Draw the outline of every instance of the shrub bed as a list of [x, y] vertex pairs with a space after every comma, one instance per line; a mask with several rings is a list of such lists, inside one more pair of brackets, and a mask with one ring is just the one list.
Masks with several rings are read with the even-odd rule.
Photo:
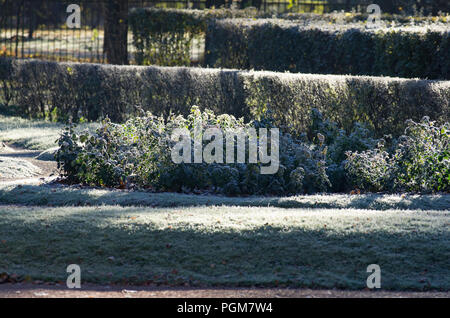
[[190, 105], [199, 105], [201, 109], [208, 108], [219, 114], [226, 113], [249, 120], [258, 119], [269, 111], [276, 126], [297, 135], [306, 130], [310, 123], [309, 115], [312, 108], [316, 108], [326, 116], [349, 131], [355, 121], [363, 122], [380, 137], [386, 134], [401, 135], [407, 119], [419, 121], [424, 115], [441, 122], [449, 121], [450, 82], [392, 78], [278, 73], [177, 67], [162, 67], [114, 66], [91, 64], [63, 63], [33, 60], [16, 60], [0, 59], [0, 103], [14, 105], [20, 114], [35, 117], [50, 117], [64, 121], [70, 117], [76, 122], [83, 118], [92, 121], [108, 116], [113, 122], [123, 122], [129, 117], [147, 111], [167, 117], [171, 113], [188, 115]]
[[[393, 140], [375, 139], [363, 125], [356, 123], [351, 131], [347, 132], [333, 122], [324, 119], [320, 112], [313, 109], [311, 115], [310, 137], [305, 133], [296, 138], [282, 131], [279, 140], [279, 166], [275, 174], [261, 174], [261, 153], [256, 163], [250, 163], [249, 159], [239, 163], [225, 163], [226, 141], [224, 133], [220, 162], [174, 163], [171, 157], [172, 150], [177, 140], [171, 136], [176, 128], [187, 128], [193, 145], [195, 141], [195, 123], [202, 122], [202, 130], [209, 128], [228, 129], [273, 128], [273, 120], [269, 117], [248, 123], [226, 114], [218, 116], [207, 110], [202, 113], [198, 107], [193, 107], [189, 116], [170, 116], [167, 120], [148, 114], [143, 117], [132, 118], [123, 124], [114, 124], [107, 120], [94, 134], [87, 132], [77, 134], [69, 126], [59, 139], [60, 148], [56, 155], [58, 165], [70, 180], [91, 185], [125, 188], [149, 188], [156, 191], [172, 191], [222, 193], [227, 195], [272, 194], [278, 195], [323, 192], [334, 192], [347, 191], [355, 186], [367, 191], [406, 191], [423, 192], [450, 191], [450, 123], [439, 126], [425, 117], [419, 124], [409, 120], [405, 135]], [[247, 140], [245, 157], [249, 158], [249, 140]], [[195, 151], [192, 145], [189, 155]], [[261, 143], [261, 134], [257, 140]], [[205, 137], [201, 143], [205, 144]]]
[[[194, 142], [198, 142], [194, 134], [194, 125], [200, 121], [203, 134], [206, 128], [217, 128], [223, 131], [250, 128], [271, 128], [270, 120], [254, 121], [245, 125], [243, 119], [238, 120], [234, 117], [226, 114], [218, 116], [208, 110], [201, 112], [198, 107], [193, 107], [188, 117], [178, 116], [170, 116], [167, 120], [148, 114], [143, 117], [132, 118], [123, 124], [114, 124], [106, 120], [94, 135], [87, 132], [77, 135], [70, 126], [59, 140], [60, 149], [56, 155], [59, 165], [67, 176], [74, 181], [94, 185], [114, 187], [137, 187], [150, 188], [159, 191], [208, 191], [212, 193], [237, 194], [270, 194], [296, 193], [304, 190], [310, 192], [325, 191], [329, 182], [325, 173], [323, 145], [313, 146], [294, 139], [289, 135], [282, 134], [279, 143], [281, 153], [279, 169], [273, 174], [261, 174], [261, 162], [249, 163], [248, 159], [244, 163], [205, 163], [204, 159], [201, 163], [174, 163], [171, 157], [172, 149], [178, 140], [172, 139], [172, 134], [176, 128], [187, 128], [191, 135], [192, 151], [188, 155], [194, 154]], [[223, 162], [227, 153], [225, 132], [223, 138]], [[249, 158], [249, 141], [247, 138], [245, 157]], [[203, 138], [202, 150], [207, 143]], [[233, 146], [235, 155], [237, 149]], [[303, 178], [309, 181], [303, 183]]]
[[206, 34], [206, 51], [205, 62], [208, 66], [217, 67], [326, 74], [343, 74], [385, 76], [396, 76], [410, 78], [450, 79], [450, 32], [447, 24], [431, 26], [411, 27], [399, 27], [367, 29], [359, 24], [340, 25], [316, 24], [311, 25], [289, 22], [285, 20], [262, 20], [227, 19], [211, 21]]

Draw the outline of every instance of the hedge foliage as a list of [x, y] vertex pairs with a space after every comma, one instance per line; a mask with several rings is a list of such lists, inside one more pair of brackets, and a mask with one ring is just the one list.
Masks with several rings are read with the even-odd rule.
[[[136, 51], [136, 63], [141, 65], [187, 66], [191, 65], [190, 56], [194, 40], [198, 43], [202, 42], [208, 29], [208, 24], [225, 19], [251, 18], [253, 19], [276, 18], [289, 21], [298, 25], [315, 25], [319, 28], [327, 28], [328, 24], [339, 25], [356, 24], [360, 29], [368, 19], [368, 13], [335, 13], [325, 14], [303, 13], [294, 13], [276, 14], [259, 12], [253, 8], [249, 8], [242, 10], [224, 9], [189, 10], [152, 8], [139, 8], [131, 10], [129, 17], [129, 22], [133, 35], [133, 41]], [[240, 61], [236, 53], [248, 59], [247, 57], [238, 51], [242, 46], [236, 45], [234, 52], [228, 51], [226, 45], [232, 45], [237, 40], [242, 41], [243, 39], [236, 39], [234, 34], [224, 35], [215, 27], [209, 29], [210, 35], [214, 41], [213, 50], [208, 52], [209, 64], [222, 66], [215, 56], [214, 50], [222, 39], [228, 39], [227, 44], [220, 47], [220, 54], [224, 55], [231, 52], [229, 67], [236, 68], [240, 65], [248, 66], [248, 62]], [[448, 17], [444, 15], [432, 17], [425, 17], [421, 16], [411, 17], [400, 15], [382, 14], [381, 19], [383, 24], [388, 26], [392, 23], [399, 25], [411, 24], [422, 25], [448, 22]], [[293, 70], [290, 68], [282, 68], [282, 60], [280, 68], [267, 70]], [[279, 49], [284, 50], [284, 46], [272, 48], [271, 52]], [[373, 73], [360, 73], [368, 76]], [[250, 44], [245, 41], [244, 48]]]
[[309, 127], [311, 109], [315, 108], [346, 129], [350, 129], [355, 121], [363, 122], [379, 136], [386, 134], [402, 134], [407, 119], [419, 120], [424, 116], [443, 122], [449, 121], [450, 105], [450, 81], [435, 81], [399, 78], [301, 74], [175, 67], [139, 66], [117, 66], [93, 64], [61, 63], [46, 61], [0, 59], [0, 103], [12, 106], [21, 114], [33, 117], [51, 117], [62, 121], [71, 117], [75, 122], [82, 118], [92, 121], [108, 117], [114, 122], [123, 122], [132, 115], [138, 115], [150, 110], [154, 115], [188, 114], [191, 106], [198, 105], [203, 109], [208, 108], [219, 114], [227, 113], [248, 120], [261, 118], [270, 113], [277, 126], [297, 135]]
[[210, 22], [206, 36], [206, 53], [205, 62], [208, 66], [217, 67], [326, 74], [344, 74], [382, 76], [396, 76], [409, 78], [450, 79], [450, 32], [448, 26], [397, 27], [368, 29], [358, 24], [341, 25], [319, 24], [306, 25], [280, 20], [269, 19], [265, 20], [226, 19]]
[[133, 34], [133, 44], [136, 50], [136, 64], [143, 65], [186, 66], [190, 66], [190, 59], [191, 47], [195, 38], [199, 39], [205, 34], [209, 21], [216, 19], [243, 17], [250, 17], [256, 15], [256, 10], [252, 9], [238, 10], [225, 9], [203, 10], [188, 10], [172, 9], [150, 8], [137, 8], [130, 11], [129, 16], [129, 24]]

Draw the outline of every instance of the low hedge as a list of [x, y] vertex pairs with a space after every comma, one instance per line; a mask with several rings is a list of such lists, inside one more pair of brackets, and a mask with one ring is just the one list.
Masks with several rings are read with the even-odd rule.
[[409, 78], [450, 79], [450, 29], [444, 26], [398, 27], [374, 29], [367, 29], [359, 24], [340, 25], [324, 24], [304, 25], [283, 20], [268, 19], [264, 20], [226, 19], [213, 21], [209, 24], [206, 36], [206, 53], [205, 62], [207, 66], [233, 68], [327, 74], [343, 74], [385, 76], [396, 76]]
[[49, 117], [63, 121], [71, 117], [75, 122], [81, 119], [92, 121], [108, 117], [114, 122], [122, 122], [132, 115], [138, 115], [145, 111], [150, 111], [155, 114], [168, 116], [170, 112], [186, 114], [192, 105], [208, 106], [217, 113], [223, 113], [227, 111], [242, 116], [244, 115], [245, 101], [243, 80], [238, 71], [223, 71], [211, 69], [176, 67], [134, 66], [122, 66], [98, 64], [44, 61], [31, 59], [27, 60], [0, 59], [0, 104], [12, 105], [18, 113], [31, 117]]
[[313, 107], [344, 128], [350, 128], [354, 121], [366, 122], [380, 137], [384, 134], [402, 134], [407, 119], [420, 120], [424, 115], [444, 123], [448, 121], [450, 105], [450, 81], [440, 81], [409, 79], [350, 76], [301, 74], [176, 67], [136, 66], [117, 66], [94, 64], [62, 63], [46, 61], [0, 59], [0, 103], [14, 106], [21, 114], [33, 117], [50, 117], [61, 120], [72, 117], [75, 122], [82, 118], [93, 121], [108, 116], [113, 122], [122, 122], [132, 115], [138, 115], [145, 111], [150, 111], [154, 114], [167, 116], [170, 112], [187, 114], [191, 106], [198, 105], [203, 109], [208, 108], [219, 114], [226, 113], [249, 120], [258, 119], [270, 112], [277, 125], [298, 134], [306, 130], [309, 125], [309, 115]]

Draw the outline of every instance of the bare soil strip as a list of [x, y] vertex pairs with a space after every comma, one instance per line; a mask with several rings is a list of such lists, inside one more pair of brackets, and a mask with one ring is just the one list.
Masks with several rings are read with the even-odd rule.
[[69, 289], [64, 286], [50, 285], [38, 285], [27, 283], [12, 284], [8, 283], [6, 284], [0, 284], [0, 298], [244, 298], [352, 298], [450, 298], [450, 292], [397, 292], [365, 290], [359, 291], [329, 290], [295, 289], [286, 289], [236, 288], [198, 288], [152, 287], [114, 286], [83, 285], [80, 290]]

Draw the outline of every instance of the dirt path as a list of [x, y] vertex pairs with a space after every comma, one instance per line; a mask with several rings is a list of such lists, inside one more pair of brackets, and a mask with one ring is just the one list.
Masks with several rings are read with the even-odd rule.
[[21, 181], [25, 184], [28, 183], [34, 183], [58, 174], [56, 162], [51, 161], [38, 160], [34, 158], [42, 152], [38, 151], [16, 148], [0, 142], [0, 183], [7, 183]]
[[411, 298], [450, 298], [450, 292], [398, 292], [376, 291], [365, 290], [361, 291], [325, 290], [297, 289], [272, 289], [250, 288], [189, 288], [114, 286], [83, 285], [81, 290], [68, 289], [64, 286], [50, 285], [36, 285], [27, 283], [23, 283], [12, 284], [8, 283], [6, 284], [0, 284], [0, 298]]

